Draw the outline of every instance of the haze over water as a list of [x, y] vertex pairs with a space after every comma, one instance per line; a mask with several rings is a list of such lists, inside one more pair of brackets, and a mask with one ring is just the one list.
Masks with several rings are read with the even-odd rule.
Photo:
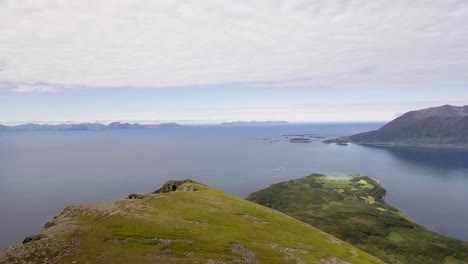
[[279, 126], [188, 126], [176, 128], [97, 131], [42, 132], [4, 133], [0, 138], [0, 248], [18, 244], [26, 236], [38, 233], [44, 224], [69, 205], [92, 203], [108, 200], [125, 198], [129, 193], [155, 191], [165, 180], [190, 178], [241, 197], [277, 182], [305, 176], [315, 172], [326, 173], [356, 173], [372, 177], [380, 181], [388, 192], [386, 200], [420, 223], [435, 231], [468, 241], [468, 213], [466, 209], [468, 178], [468, 151], [415, 148], [377, 148], [351, 144], [347, 146], [327, 145], [315, 138], [313, 143], [290, 143], [281, 135], [314, 133], [328, 137], [335, 137], [378, 128], [382, 124], [292, 124]]

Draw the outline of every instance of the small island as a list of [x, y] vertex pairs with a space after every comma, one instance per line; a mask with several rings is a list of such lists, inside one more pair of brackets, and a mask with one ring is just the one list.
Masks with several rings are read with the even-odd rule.
[[307, 133], [309, 134], [288, 134], [282, 135], [283, 138], [287, 140], [291, 143], [312, 143], [313, 141], [313, 139], [321, 139], [326, 138], [317, 134], [311, 133]]
[[330, 144], [335, 143], [336, 145], [340, 145], [345, 146], [352, 141], [349, 138], [345, 137], [341, 137], [339, 138], [326, 140], [322, 141], [322, 142], [326, 144]]
[[308, 138], [302, 138], [297, 137], [289, 139], [289, 142], [294, 143], [309, 143], [313, 142], [312, 139]]

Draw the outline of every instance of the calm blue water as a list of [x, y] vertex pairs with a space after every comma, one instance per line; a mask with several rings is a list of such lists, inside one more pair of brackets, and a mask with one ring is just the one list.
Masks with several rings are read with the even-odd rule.
[[302, 125], [235, 127], [212, 126], [133, 130], [6, 133], [0, 136], [0, 248], [20, 243], [24, 237], [39, 232], [43, 225], [66, 206], [73, 204], [83, 204], [121, 198], [132, 192], [151, 192], [167, 180], [188, 178], [205, 183], [241, 197], [279, 181], [306, 176], [314, 172], [331, 173], [359, 173], [380, 180], [388, 192], [387, 201], [400, 209], [417, 221], [438, 232], [468, 241], [468, 155], [468, 151], [456, 151], [409, 148], [379, 148], [354, 145], [345, 146], [327, 145], [316, 139], [310, 144], [288, 142], [280, 135], [311, 133], [332, 137], [351, 134], [377, 128], [380, 124], [310, 124]]

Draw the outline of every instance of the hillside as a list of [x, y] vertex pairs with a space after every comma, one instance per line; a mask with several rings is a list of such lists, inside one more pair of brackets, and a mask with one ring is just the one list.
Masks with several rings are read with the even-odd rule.
[[67, 207], [62, 213], [47, 224], [41, 234], [25, 239], [26, 244], [0, 251], [0, 263], [208, 263], [212, 264], [233, 263], [317, 263], [330, 264], [363, 263], [382, 263], [381, 261], [348, 244], [309, 225], [257, 204], [230, 195], [210, 187], [190, 181], [170, 181], [153, 194], [132, 194], [126, 199], [92, 205]]
[[457, 106], [446, 105], [442, 106], [408, 112], [388, 123], [378, 130], [357, 134], [349, 137], [349, 140], [353, 142], [375, 145], [406, 146], [418, 146], [447, 147], [468, 148], [468, 106]]
[[265, 189], [251, 194], [248, 199], [284, 213], [317, 227], [366, 251], [389, 263], [413, 264], [468, 263], [468, 243], [453, 239], [434, 233], [419, 225], [407, 217], [397, 209], [385, 203], [384, 199], [386, 192], [377, 182], [367, 177], [355, 176], [350, 179], [331, 179], [319, 174], [314, 174], [305, 178], [293, 180], [272, 185]]

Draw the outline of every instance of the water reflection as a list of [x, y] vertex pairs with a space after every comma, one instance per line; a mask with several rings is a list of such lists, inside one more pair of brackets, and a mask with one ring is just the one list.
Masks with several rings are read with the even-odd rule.
[[368, 148], [382, 149], [401, 161], [415, 165], [444, 169], [468, 169], [468, 150], [458, 149], [442, 149], [418, 147], [387, 147], [364, 146]]

